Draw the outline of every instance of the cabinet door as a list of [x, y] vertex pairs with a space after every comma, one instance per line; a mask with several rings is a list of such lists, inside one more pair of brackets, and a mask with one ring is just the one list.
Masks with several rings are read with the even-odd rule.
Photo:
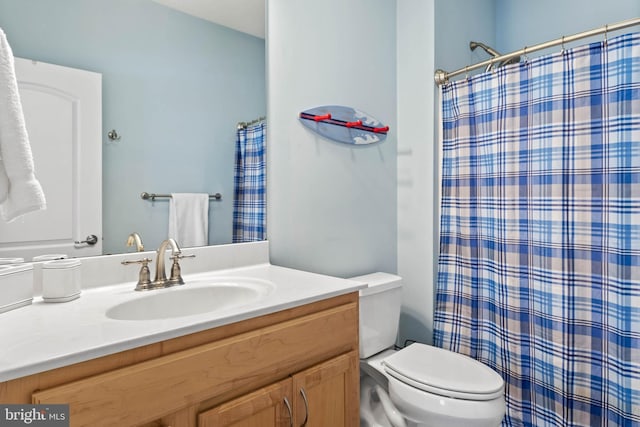
[[292, 383], [291, 379], [284, 380], [228, 402], [205, 412], [200, 413], [198, 417], [198, 427], [289, 427], [293, 426], [291, 399], [292, 391]]
[[359, 360], [357, 351], [352, 351], [312, 367], [293, 376], [294, 412], [295, 426], [318, 427], [350, 427], [359, 426]]

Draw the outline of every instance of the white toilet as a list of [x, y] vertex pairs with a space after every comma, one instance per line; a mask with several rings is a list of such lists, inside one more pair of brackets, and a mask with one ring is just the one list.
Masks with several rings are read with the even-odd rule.
[[399, 321], [401, 302], [401, 278], [387, 273], [374, 273], [367, 275], [350, 278], [369, 285], [360, 291], [361, 427], [494, 427], [499, 426], [505, 414], [504, 387], [503, 379], [489, 367], [469, 357], [439, 348], [418, 343], [410, 345], [398, 351], [394, 350]]

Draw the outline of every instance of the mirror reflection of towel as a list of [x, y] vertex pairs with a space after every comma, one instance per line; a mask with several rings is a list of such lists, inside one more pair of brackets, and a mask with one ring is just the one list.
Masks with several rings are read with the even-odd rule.
[[0, 217], [9, 222], [24, 214], [46, 208], [46, 202], [42, 188], [35, 176], [33, 158], [27, 132], [15, 74], [14, 58], [4, 32], [0, 28], [0, 98], [3, 108], [0, 109]]
[[208, 221], [209, 195], [205, 193], [172, 193], [169, 210], [169, 230], [168, 237], [174, 239], [181, 247], [208, 246]]

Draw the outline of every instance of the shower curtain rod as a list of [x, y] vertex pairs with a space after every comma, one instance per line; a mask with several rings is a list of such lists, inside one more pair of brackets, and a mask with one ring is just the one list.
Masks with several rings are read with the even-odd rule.
[[568, 36], [564, 36], [560, 38], [528, 47], [506, 54], [494, 57], [488, 60], [465, 67], [449, 73], [441, 69], [436, 69], [434, 78], [437, 85], [442, 85], [448, 83], [449, 78], [468, 72], [472, 70], [503, 61], [514, 57], [523, 55], [544, 49], [578, 40], [584, 38], [601, 34], [605, 34], [605, 39], [608, 32], [617, 30], [637, 25], [640, 25], [640, 17], [615, 23], [606, 25], [602, 27]]

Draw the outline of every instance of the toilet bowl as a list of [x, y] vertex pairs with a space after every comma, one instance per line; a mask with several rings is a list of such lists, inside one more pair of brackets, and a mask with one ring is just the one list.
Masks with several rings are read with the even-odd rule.
[[424, 344], [416, 343], [396, 351], [394, 347], [398, 325], [401, 301], [401, 277], [384, 273], [375, 273], [351, 279], [366, 283], [368, 287], [360, 291], [361, 427], [433, 427], [437, 426], [494, 427], [500, 424], [505, 413], [504, 383], [501, 377], [489, 367], [467, 356]]

